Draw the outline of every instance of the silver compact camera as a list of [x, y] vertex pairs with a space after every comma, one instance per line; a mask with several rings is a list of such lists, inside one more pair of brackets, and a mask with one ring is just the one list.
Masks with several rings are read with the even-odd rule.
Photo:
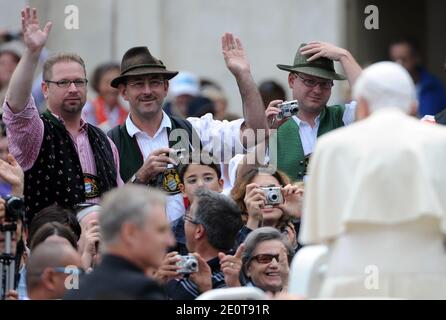
[[181, 260], [176, 263], [176, 267], [177, 266], [181, 268], [176, 271], [179, 273], [184, 274], [188, 274], [198, 272], [198, 262], [195, 256], [189, 255], [185, 255], [187, 256], [178, 256]]
[[292, 100], [294, 101], [290, 101], [284, 102], [278, 105], [277, 107], [281, 109], [281, 111], [276, 117], [277, 120], [281, 120], [285, 118], [290, 117], [298, 113], [298, 101], [296, 100]]
[[274, 205], [281, 204], [283, 201], [283, 199], [281, 191], [281, 187], [264, 187], [260, 188], [262, 189], [266, 197], [266, 205]]
[[173, 159], [177, 164], [183, 163], [184, 159], [185, 161], [186, 153], [186, 149], [175, 149], [174, 151], [169, 154], [169, 157]]

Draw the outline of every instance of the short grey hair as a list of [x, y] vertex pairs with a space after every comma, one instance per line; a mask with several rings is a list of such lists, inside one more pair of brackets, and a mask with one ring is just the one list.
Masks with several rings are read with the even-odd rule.
[[286, 236], [277, 229], [272, 227], [261, 227], [251, 232], [246, 238], [244, 242], [245, 246], [245, 249], [242, 255], [243, 270], [245, 274], [253, 257], [253, 254], [258, 245], [264, 241], [275, 240], [282, 242], [286, 249], [290, 262], [294, 255], [294, 251], [288, 240]]
[[106, 193], [103, 200], [101, 212], [99, 219], [100, 231], [104, 244], [109, 244], [114, 243], [118, 240], [121, 228], [124, 223], [131, 223], [139, 226], [143, 226], [147, 217], [150, 213], [153, 206], [160, 205], [165, 206], [165, 196], [161, 191], [143, 186], [128, 184], [120, 188], [114, 189]]

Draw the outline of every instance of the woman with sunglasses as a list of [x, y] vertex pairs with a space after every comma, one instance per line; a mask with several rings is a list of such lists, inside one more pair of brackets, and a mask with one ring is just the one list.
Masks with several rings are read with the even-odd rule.
[[251, 232], [247, 237], [245, 241], [245, 249], [242, 255], [242, 269], [246, 277], [249, 281], [247, 285], [257, 287], [265, 291], [275, 294], [279, 292], [286, 292], [288, 283], [289, 265], [294, 254], [294, 251], [285, 235], [281, 234], [277, 229], [270, 227], [262, 227]]

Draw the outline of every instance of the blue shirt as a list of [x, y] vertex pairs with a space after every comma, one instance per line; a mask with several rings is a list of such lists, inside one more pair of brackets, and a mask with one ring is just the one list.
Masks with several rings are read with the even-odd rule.
[[420, 81], [416, 85], [418, 99], [419, 101], [418, 114], [420, 118], [424, 117], [426, 115], [435, 115], [442, 111], [442, 110], [446, 108], [446, 91], [442, 82], [442, 81], [428, 72], [424, 68], [420, 68], [419, 71], [420, 77]]

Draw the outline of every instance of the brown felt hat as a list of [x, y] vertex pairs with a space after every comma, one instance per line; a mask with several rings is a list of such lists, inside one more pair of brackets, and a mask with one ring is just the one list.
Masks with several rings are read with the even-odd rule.
[[151, 55], [147, 47], [133, 47], [126, 52], [123, 57], [120, 70], [121, 70], [120, 75], [111, 81], [111, 87], [117, 88], [119, 84], [124, 82], [127, 77], [132, 76], [148, 75], [150, 74], [157, 75], [161, 75], [167, 80], [168, 80], [174, 77], [178, 74], [178, 71], [172, 71], [166, 70], [166, 67], [161, 60], [157, 59]]

